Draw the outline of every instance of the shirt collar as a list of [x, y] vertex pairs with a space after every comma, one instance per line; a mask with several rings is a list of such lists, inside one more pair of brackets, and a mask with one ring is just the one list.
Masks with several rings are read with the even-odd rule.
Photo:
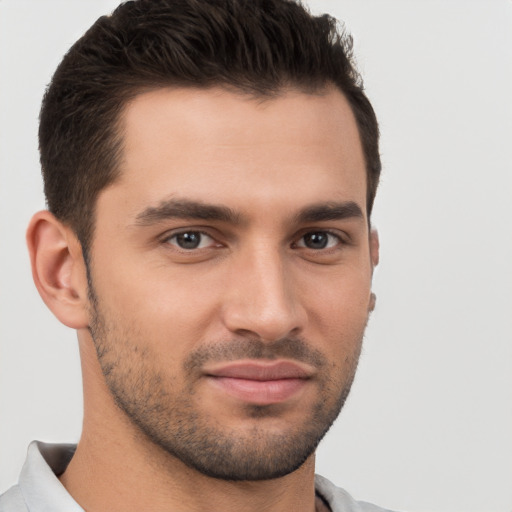
[[24, 498], [30, 512], [85, 512], [82, 508], [76, 503], [56, 476], [62, 474], [74, 453], [76, 446], [69, 444], [50, 444], [34, 441], [28, 447], [27, 458], [20, 474], [19, 485]]

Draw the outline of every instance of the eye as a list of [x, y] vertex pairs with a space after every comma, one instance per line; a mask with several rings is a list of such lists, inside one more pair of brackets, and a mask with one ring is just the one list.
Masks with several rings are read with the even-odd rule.
[[314, 232], [309, 232], [303, 235], [297, 243], [296, 246], [315, 250], [319, 250], [332, 248], [340, 244], [341, 240], [340, 237], [329, 232], [325, 231], [316, 231]]
[[215, 244], [214, 239], [205, 233], [198, 231], [186, 231], [177, 233], [166, 239], [166, 242], [179, 248], [185, 250], [203, 249], [204, 248], [210, 247]]

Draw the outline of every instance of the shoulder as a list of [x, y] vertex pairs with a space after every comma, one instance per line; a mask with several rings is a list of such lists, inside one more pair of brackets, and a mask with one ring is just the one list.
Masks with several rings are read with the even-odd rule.
[[15, 485], [8, 490], [0, 496], [0, 512], [29, 512], [27, 507], [19, 486]]
[[322, 496], [329, 506], [332, 512], [392, 512], [367, 502], [357, 501], [347, 492], [343, 489], [336, 486], [327, 479], [319, 475], [315, 475], [315, 486], [316, 492]]

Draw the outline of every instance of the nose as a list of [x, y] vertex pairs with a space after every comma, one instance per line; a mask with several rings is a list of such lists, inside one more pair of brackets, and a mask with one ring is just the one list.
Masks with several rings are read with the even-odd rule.
[[287, 267], [284, 257], [276, 250], [264, 249], [240, 258], [230, 266], [229, 281], [226, 285], [223, 307], [223, 321], [228, 330], [241, 336], [252, 337], [269, 342], [284, 338], [291, 335], [296, 336], [300, 334], [304, 328], [306, 320], [306, 312], [304, 308], [293, 278], [293, 272]]

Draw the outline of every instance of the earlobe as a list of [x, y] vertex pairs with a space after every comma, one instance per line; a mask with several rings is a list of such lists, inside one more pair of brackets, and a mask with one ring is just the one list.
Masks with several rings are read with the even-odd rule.
[[80, 244], [72, 230], [63, 224], [48, 211], [41, 211], [34, 215], [27, 230], [27, 242], [31, 263], [34, 282], [44, 302], [59, 320], [64, 324], [75, 329], [87, 328], [88, 324], [88, 308], [87, 279], [84, 261]]
[[368, 308], [368, 312], [373, 312], [375, 308], [376, 304], [376, 296], [374, 292], [370, 293], [370, 298]]

